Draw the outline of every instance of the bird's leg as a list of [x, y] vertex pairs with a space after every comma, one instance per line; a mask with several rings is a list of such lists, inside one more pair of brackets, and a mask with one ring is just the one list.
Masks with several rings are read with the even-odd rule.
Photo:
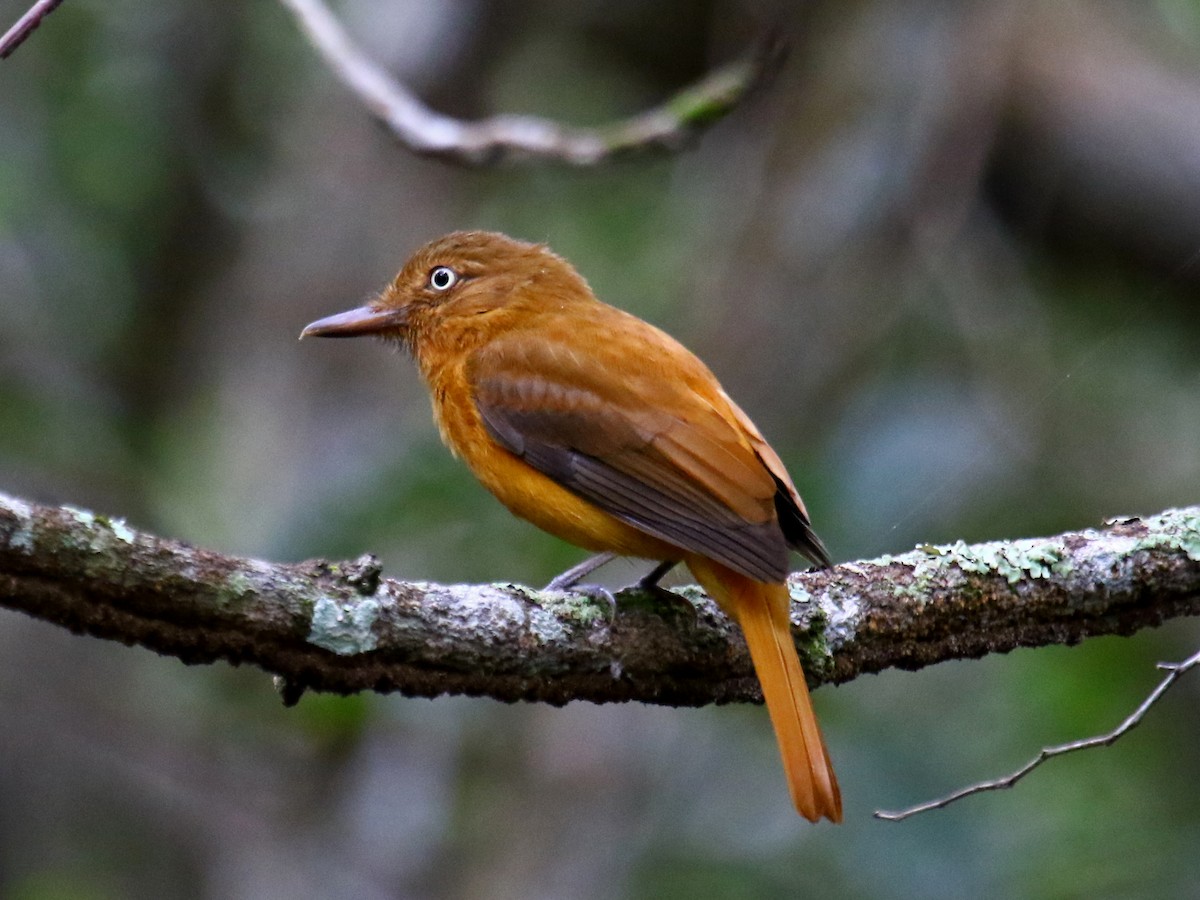
[[[544, 590], [555, 590], [572, 591], [590, 596], [607, 603], [615, 614], [618, 602], [612, 591], [602, 585], [592, 584], [580, 584], [581, 580], [597, 569], [616, 558], [616, 553], [606, 552], [591, 556], [552, 579]], [[678, 564], [679, 560], [664, 560], [636, 582], [621, 590], [636, 590], [648, 595], [663, 606], [680, 610], [684, 608], [694, 615], [695, 607], [684, 598], [660, 585], [660, 580]]]
[[544, 589], [546, 591], [568, 591], [590, 597], [608, 608], [608, 620], [610, 624], [617, 612], [617, 601], [612, 591], [600, 584], [580, 584], [581, 580], [592, 572], [616, 558], [616, 553], [604, 552], [587, 558], [580, 563], [563, 572], [550, 581]]
[[673, 569], [679, 562], [679, 560], [664, 560], [636, 583], [636, 587], [647, 592], [654, 592], [656, 589], [663, 590], [659, 585], [661, 579]]
[[592, 572], [615, 559], [617, 554], [610, 552], [605, 552], [587, 558], [580, 563], [561, 573], [550, 581], [543, 590], [569, 590], [577, 585], [581, 580]]
[[623, 590], [639, 592], [650, 597], [661, 610], [671, 610], [678, 614], [695, 617], [697, 611], [693, 603], [679, 594], [660, 586], [660, 580], [678, 564], [679, 560], [667, 559], [658, 564], [647, 574]]

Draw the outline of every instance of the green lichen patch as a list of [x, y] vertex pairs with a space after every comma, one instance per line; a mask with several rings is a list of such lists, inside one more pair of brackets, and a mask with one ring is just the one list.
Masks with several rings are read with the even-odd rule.
[[115, 541], [132, 546], [136, 537], [136, 532], [127, 525], [124, 519], [99, 515], [87, 510], [65, 504], [61, 509], [86, 530], [86, 536], [75, 544], [94, 552], [103, 552], [111, 549]]
[[962, 541], [919, 550], [924, 556], [916, 562], [914, 570], [914, 585], [950, 563], [967, 574], [1000, 575], [1013, 585], [1026, 578], [1047, 578], [1053, 575], [1064, 575], [1070, 573], [1071, 565], [1066, 548], [1056, 539], [1035, 539], [1010, 542], [993, 542], [969, 545]]
[[109, 527], [116, 538], [124, 543], [132, 544], [135, 537], [135, 532], [127, 526], [125, 520], [120, 518], [111, 518], [108, 522]]
[[827, 656], [836, 648], [853, 641], [857, 631], [856, 624], [862, 617], [862, 603], [855, 592], [841, 589], [838, 585], [832, 585], [818, 597], [805, 590], [794, 585], [788, 585], [793, 603], [802, 606], [808, 616], [808, 633], [822, 638], [824, 645], [821, 652]]
[[16, 526], [9, 531], [7, 535], [0, 531], [0, 538], [12, 549], [22, 553], [29, 554], [34, 550], [33, 510], [31, 506], [23, 501], [8, 495], [0, 494], [0, 507], [8, 511], [16, 520]]
[[80, 524], [89, 528], [95, 524], [96, 518], [92, 512], [76, 507], [68, 505], [63, 505], [62, 510], [68, 514]]
[[1184, 552], [1192, 561], [1200, 561], [1200, 506], [1181, 509], [1172, 509], [1143, 520], [1150, 532], [1135, 544], [1136, 550], [1157, 550], [1161, 549]]
[[[590, 628], [599, 622], [610, 620], [614, 611], [604, 599], [581, 591], [555, 591], [551, 592], [529, 592], [526, 598], [542, 609], [565, 621], [569, 626], [586, 629]], [[516, 586], [511, 587], [496, 585], [498, 590], [511, 589]]]
[[548, 645], [561, 643], [569, 639], [569, 632], [562, 619], [553, 612], [549, 610], [535, 606], [530, 606], [528, 611], [526, 624], [530, 635], [539, 645]]
[[369, 652], [377, 648], [378, 639], [373, 630], [373, 626], [380, 613], [380, 603], [372, 598], [363, 598], [353, 602], [341, 602], [329, 597], [321, 596], [314, 605], [308, 642], [337, 654], [345, 656]]
[[825, 626], [823, 612], [812, 617], [806, 630], [792, 629], [792, 636], [803, 664], [804, 671], [818, 683], [828, 681], [834, 672], [833, 652], [835, 643], [842, 643], [835, 635], [831, 640], [831, 635]]
[[792, 582], [788, 582], [787, 586], [789, 594], [790, 600], [793, 605], [798, 604], [806, 608], [812, 607], [815, 603], [815, 599], [811, 592]]
[[251, 576], [245, 573], [235, 571], [230, 573], [216, 585], [215, 604], [217, 609], [224, 613], [235, 612], [248, 604], [252, 604], [258, 599], [259, 591], [259, 583]]

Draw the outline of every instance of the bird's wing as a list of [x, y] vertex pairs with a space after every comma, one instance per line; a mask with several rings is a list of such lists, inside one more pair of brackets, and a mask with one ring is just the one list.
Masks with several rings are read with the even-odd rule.
[[622, 317], [622, 328], [591, 334], [540, 329], [536, 336], [517, 334], [494, 340], [472, 356], [468, 371], [474, 401], [487, 430], [502, 446], [557, 483], [623, 521], [690, 552], [700, 553], [756, 580], [781, 582], [788, 572], [788, 542], [777, 519], [775, 496], [780, 488], [711, 373], [681, 345], [636, 319]]
[[779, 522], [787, 541], [792, 548], [800, 552], [821, 568], [832, 567], [832, 561], [826, 548], [812, 526], [806, 508], [781, 459], [763, 437], [747, 414], [725, 394], [732, 414], [744, 430], [755, 452], [769, 471], [776, 484], [775, 505]]

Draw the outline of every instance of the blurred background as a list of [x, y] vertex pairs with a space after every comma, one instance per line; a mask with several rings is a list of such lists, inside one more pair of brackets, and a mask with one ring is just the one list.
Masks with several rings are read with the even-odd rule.
[[[335, 10], [370, 53], [439, 110], [461, 117], [528, 111], [587, 126], [642, 110], [740, 52], [772, 22], [781, 22], [792, 52], [778, 78], [682, 154], [592, 169], [462, 170], [402, 150], [327, 71], [278, 2], [71, 0], [0, 69], [0, 489], [41, 502], [78, 504], [211, 549], [284, 561], [378, 553], [392, 578], [543, 583], [582, 554], [512, 518], [441, 447], [413, 366], [377, 343], [296, 341], [307, 321], [355, 305], [385, 283], [415, 246], [451, 228], [490, 228], [549, 243], [578, 266], [601, 297], [664, 327], [703, 357], [784, 457], [837, 561], [907, 550], [917, 543], [1043, 535], [1200, 501], [1200, 3], [1195, 0], [958, 0], [762, 3], [353, 0]], [[0, 895], [6, 898], [633, 897], [1182, 897], [1200, 891], [1199, 679], [1184, 680], [1138, 730], [1112, 748], [1052, 762], [1016, 788], [893, 825], [870, 817], [1018, 767], [1041, 746], [1111, 729], [1160, 680], [1153, 663], [1194, 653], [1200, 626], [1184, 620], [1135, 636], [869, 677], [815, 695], [847, 799], [846, 825], [811, 827], [791, 812], [766, 715], [760, 708], [545, 707], [478, 700], [311, 696], [285, 711], [262, 671], [194, 667], [0, 612]], [[606, 575], [621, 584], [644, 567], [618, 563]], [[4, 28], [29, 4], [6, 0]]]

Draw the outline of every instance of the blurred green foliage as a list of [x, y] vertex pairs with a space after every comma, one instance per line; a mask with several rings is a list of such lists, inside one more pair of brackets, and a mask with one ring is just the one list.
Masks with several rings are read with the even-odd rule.
[[[905, 550], [914, 543], [1030, 536], [1195, 502], [1200, 494], [1200, 320], [1195, 314], [1200, 238], [1200, 7], [1198, 3], [806, 3], [778, 10], [793, 51], [780, 77], [683, 154], [596, 169], [458, 170], [399, 149], [320, 64], [280, 5], [80, 3], [64, 4], [0, 70], [0, 489], [48, 502], [73, 502], [215, 550], [281, 559], [378, 553], [393, 577], [542, 583], [580, 554], [510, 517], [439, 445], [423, 391], [408, 361], [369, 343], [296, 344], [301, 326], [377, 291], [415, 246], [452, 227], [489, 227], [548, 243], [575, 263], [602, 297], [667, 328], [706, 359], [783, 455], [836, 559]], [[19, 898], [196, 897], [740, 897], [1191, 896], [1200, 882], [1195, 685], [1182, 683], [1137, 731], [1113, 748], [1053, 762], [1017, 787], [892, 826], [869, 816], [1016, 768], [1041, 746], [1111, 729], [1158, 681], [1154, 661], [1189, 655], [1200, 631], [1183, 621], [1152, 633], [864, 679], [816, 697], [847, 796], [847, 824], [811, 829], [790, 811], [762, 710], [504, 706], [484, 700], [308, 697], [286, 711], [260, 671], [192, 668], [4, 614], [0, 637], [0, 896]], [[525, 110], [593, 124], [654, 104], [758, 32], [751, 10], [736, 4], [352, 3], [337, 10], [381, 62], [442, 108], [460, 116]], [[640, 563], [610, 567], [613, 584], [637, 578]]]

